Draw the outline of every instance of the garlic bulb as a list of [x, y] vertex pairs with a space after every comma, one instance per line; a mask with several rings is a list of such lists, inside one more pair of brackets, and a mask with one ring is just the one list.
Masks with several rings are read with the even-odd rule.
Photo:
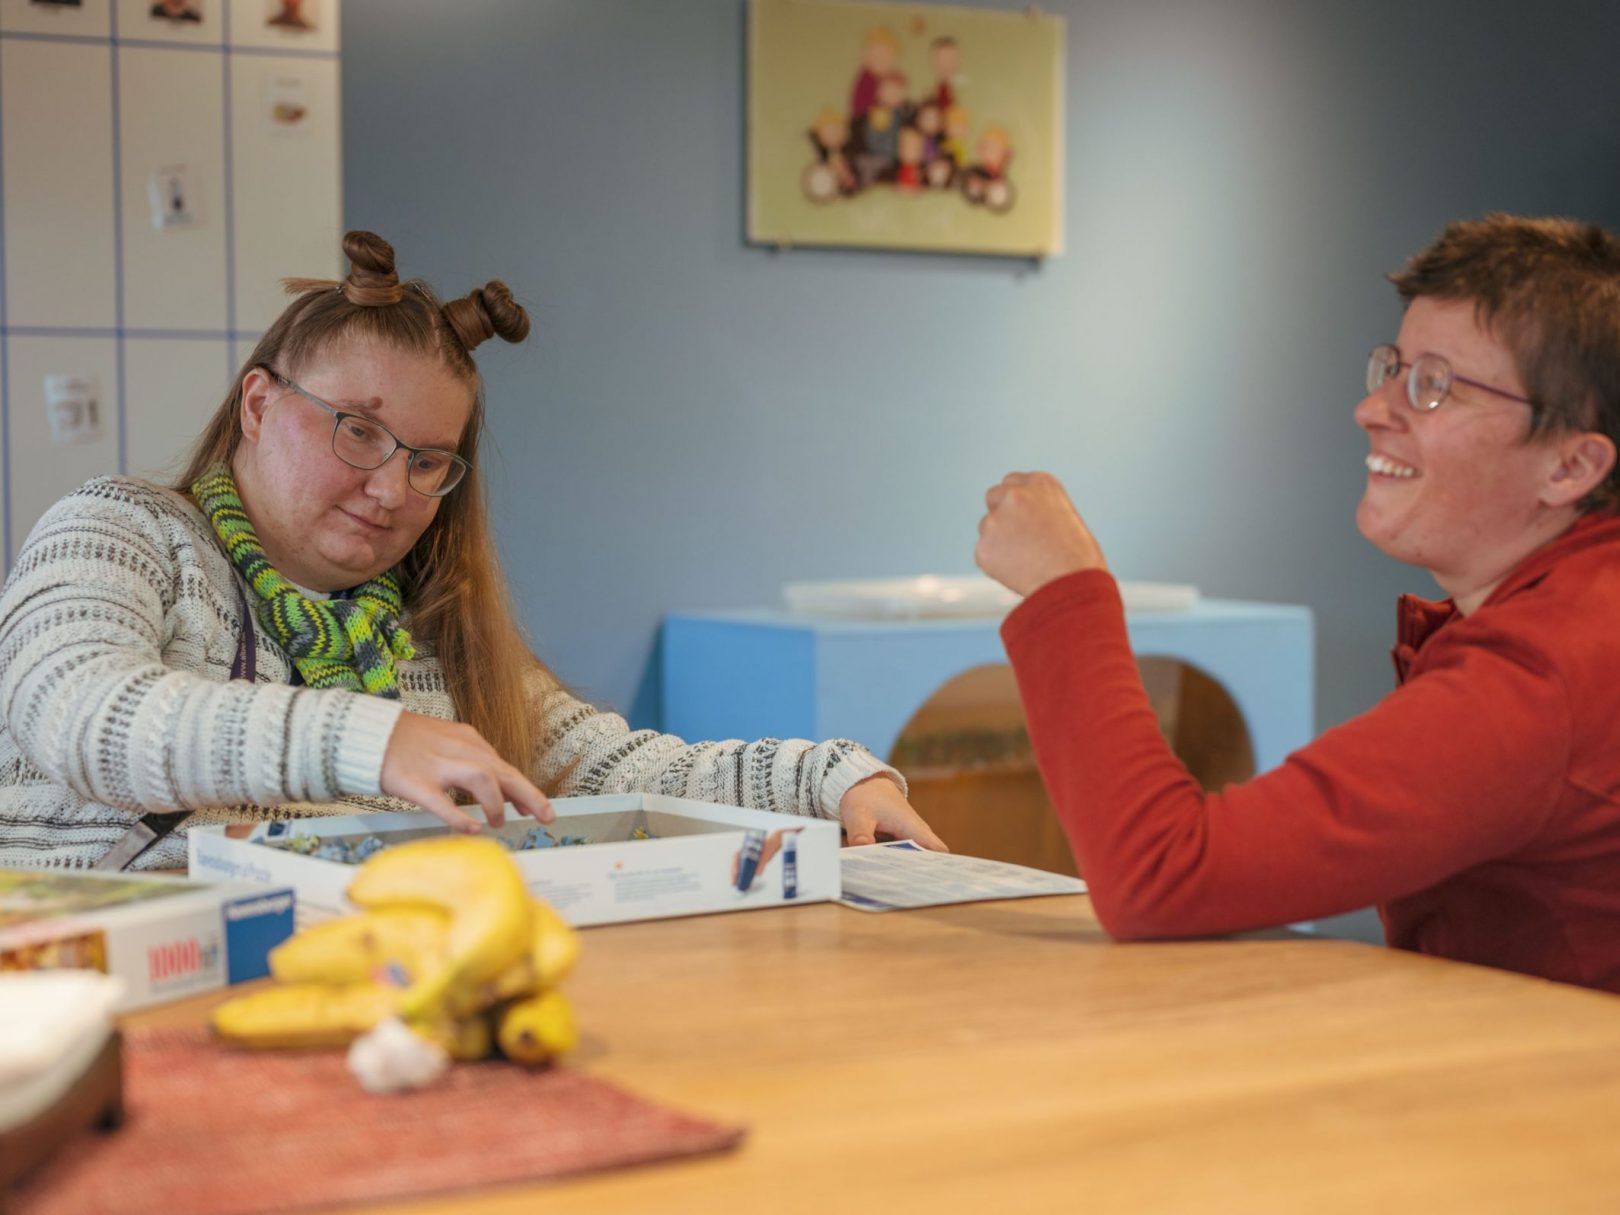
[[426, 1086], [439, 1077], [449, 1065], [450, 1059], [444, 1048], [421, 1037], [398, 1018], [387, 1018], [352, 1043], [347, 1058], [349, 1069], [367, 1091], [380, 1094], [408, 1091]]

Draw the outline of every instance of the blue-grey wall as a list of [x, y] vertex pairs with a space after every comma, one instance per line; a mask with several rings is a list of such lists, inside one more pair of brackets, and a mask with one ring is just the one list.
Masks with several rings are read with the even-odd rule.
[[787, 579], [968, 571], [983, 489], [1008, 469], [1047, 468], [1065, 479], [1122, 577], [1196, 582], [1207, 594], [1307, 603], [1318, 613], [1320, 725], [1366, 708], [1388, 688], [1393, 595], [1433, 584], [1369, 549], [1353, 527], [1366, 447], [1351, 418], [1367, 348], [1395, 333], [1399, 308], [1382, 276], [1454, 218], [1495, 210], [1572, 214], [1620, 225], [1620, 7], [1609, 0], [1532, 4], [1475, 0], [1103, 0], [1043, 5], [1068, 17], [1066, 253], [1043, 266], [982, 258], [748, 248], [743, 242], [744, 6], [736, 0], [494, 0], [452, 6], [346, 0], [343, 26], [346, 220], [391, 238], [403, 265], [451, 294], [500, 276], [531, 305], [540, 329], [524, 348], [481, 350], [499, 459], [492, 471], [501, 546], [540, 651], [586, 695], [652, 721], [656, 623], [667, 610], [773, 603]]

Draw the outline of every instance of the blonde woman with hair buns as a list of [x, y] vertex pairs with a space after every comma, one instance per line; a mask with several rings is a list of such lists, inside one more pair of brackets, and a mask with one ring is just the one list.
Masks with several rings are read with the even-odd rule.
[[641, 730], [575, 699], [531, 652], [516, 622], [489, 528], [479, 467], [484, 387], [471, 353], [487, 340], [523, 341], [530, 319], [499, 281], [443, 303], [423, 281], [400, 282], [391, 245], [358, 230], [343, 239], [351, 268], [345, 280], [289, 279], [292, 302], [257, 344], [172, 487], [125, 477], [100, 477], [56, 503], [32, 530], [0, 595], [0, 865], [156, 869], [184, 866], [190, 826], [422, 806], [462, 832], [481, 829], [455, 798], [476, 802], [498, 826], [506, 803], [542, 822], [552, 818], [548, 795], [651, 791], [840, 819], [851, 842], [870, 842], [879, 832], [944, 847], [906, 801], [903, 778], [854, 742], [774, 739], [696, 743]]

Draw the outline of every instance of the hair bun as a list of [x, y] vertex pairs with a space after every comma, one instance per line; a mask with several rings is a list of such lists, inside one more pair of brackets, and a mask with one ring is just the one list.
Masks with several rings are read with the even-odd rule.
[[343, 239], [343, 249], [350, 262], [350, 272], [339, 288], [349, 302], [358, 306], [384, 306], [399, 303], [403, 293], [395, 267], [395, 250], [386, 240], [369, 231], [355, 230], [346, 233]]
[[493, 279], [482, 288], [473, 290], [465, 297], [451, 301], [443, 306], [442, 314], [464, 349], [469, 353], [489, 338], [497, 336], [508, 342], [521, 342], [531, 329], [527, 311], [515, 301], [509, 288], [502, 282]]

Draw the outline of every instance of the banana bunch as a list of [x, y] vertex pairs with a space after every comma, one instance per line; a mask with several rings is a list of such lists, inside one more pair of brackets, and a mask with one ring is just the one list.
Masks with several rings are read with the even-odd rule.
[[544, 1062], [574, 1047], [578, 1037], [570, 1007], [556, 987], [578, 958], [579, 936], [549, 905], [530, 896], [507, 851], [493, 840], [452, 836], [409, 843], [379, 852], [360, 867], [346, 894], [364, 911], [302, 930], [270, 953], [271, 972], [281, 985], [229, 1001], [215, 1010], [212, 1027], [223, 1041], [250, 1048], [342, 1046], [395, 1016], [458, 1060], [487, 1057], [496, 1042], [507, 1057], [530, 1065]]

